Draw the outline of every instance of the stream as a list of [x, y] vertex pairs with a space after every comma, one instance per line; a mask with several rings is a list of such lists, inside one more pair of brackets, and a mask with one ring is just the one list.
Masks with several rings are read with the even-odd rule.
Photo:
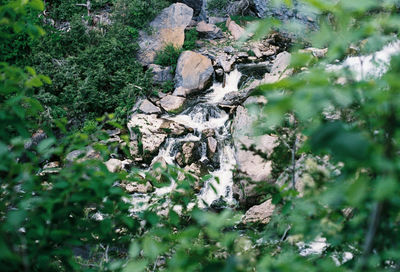
[[[176, 165], [176, 157], [180, 146], [186, 142], [199, 142], [201, 145], [200, 164], [205, 165], [209, 173], [212, 177], [205, 182], [203, 187], [198, 195], [199, 206], [205, 208], [220, 199], [224, 200], [226, 204], [230, 206], [235, 204], [232, 191], [233, 181], [233, 171], [236, 164], [235, 153], [234, 147], [232, 142], [231, 127], [232, 122], [227, 112], [219, 107], [217, 104], [223, 100], [225, 94], [238, 91], [238, 88], [242, 73], [236, 69], [227, 74], [223, 83], [215, 81], [211, 87], [203, 93], [188, 98], [187, 106], [180, 114], [163, 114], [162, 118], [173, 121], [193, 129], [193, 132], [187, 134], [179, 137], [173, 137], [169, 136], [162, 145], [158, 153], [152, 160], [152, 164], [162, 159], [169, 165]], [[216, 159], [212, 161], [207, 157], [207, 142], [204, 138], [203, 131], [210, 130], [214, 131], [214, 137], [217, 143]], [[136, 207], [135, 211], [143, 210], [151, 196], [144, 194], [134, 194], [132, 200]], [[162, 196], [171, 192], [175, 187], [175, 181], [171, 179], [171, 185], [156, 189], [153, 195]]]

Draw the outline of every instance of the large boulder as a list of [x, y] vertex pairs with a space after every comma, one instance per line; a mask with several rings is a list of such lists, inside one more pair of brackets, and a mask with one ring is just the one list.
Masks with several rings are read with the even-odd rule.
[[139, 160], [147, 160], [157, 153], [160, 147], [167, 137], [168, 136], [177, 136], [182, 135], [190, 130], [184, 126], [175, 122], [161, 118], [158, 118], [156, 114], [133, 114], [131, 117], [127, 125], [130, 132], [131, 141], [130, 144], [130, 151], [132, 156]]
[[232, 125], [234, 145], [236, 151], [235, 155], [237, 163], [237, 173], [235, 173], [233, 190], [234, 196], [239, 202], [240, 205], [247, 207], [255, 204], [259, 198], [260, 194], [256, 188], [260, 182], [269, 182], [271, 171], [271, 162], [265, 160], [260, 156], [251, 151], [244, 150], [241, 146], [245, 146], [248, 150], [254, 144], [260, 152], [270, 154], [275, 146], [276, 138], [272, 136], [268, 135], [254, 136], [252, 133], [252, 124], [254, 120], [254, 117], [250, 115], [247, 109], [242, 106], [238, 106]]
[[152, 28], [151, 35], [144, 31], [140, 32], [138, 59], [143, 65], [147, 65], [153, 62], [158, 52], [162, 51], [166, 45], [170, 44], [178, 48], [181, 48], [184, 42], [185, 36], [184, 30], [191, 22], [193, 15], [193, 9], [182, 3], [176, 3], [164, 9], [150, 24], [151, 30]]
[[182, 87], [187, 89], [189, 93], [207, 88], [212, 81], [214, 70], [210, 59], [204, 55], [191, 51], [184, 51], [180, 56], [178, 60], [176, 71], [175, 79], [177, 87]]

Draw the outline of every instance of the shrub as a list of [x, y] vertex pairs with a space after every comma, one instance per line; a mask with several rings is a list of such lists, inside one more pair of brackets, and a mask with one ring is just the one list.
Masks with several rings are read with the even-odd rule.
[[181, 49], [177, 48], [173, 45], [169, 44], [160, 52], [156, 55], [155, 62], [156, 64], [164, 66], [171, 66], [173, 67], [173, 71], [175, 71], [177, 63], [177, 61], [182, 51]]

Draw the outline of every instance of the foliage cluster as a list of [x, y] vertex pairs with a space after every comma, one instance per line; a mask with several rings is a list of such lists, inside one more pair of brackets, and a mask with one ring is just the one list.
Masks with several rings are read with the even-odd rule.
[[228, 7], [228, 6], [231, 2], [231, 0], [207, 0], [207, 8], [212, 12], [217, 14], [223, 10]]
[[176, 48], [174, 45], [170, 44], [165, 47], [162, 51], [158, 53], [155, 59], [155, 63], [159, 65], [166, 66], [172, 66], [173, 70], [173, 72], [175, 71], [178, 59], [181, 53], [186, 50], [192, 50], [196, 48], [196, 42], [198, 38], [198, 33], [195, 29], [192, 29], [185, 31], [185, 40], [183, 45], [182, 48]]
[[[53, 85], [36, 88], [36, 96], [45, 108], [42, 118], [43, 123], [53, 119], [68, 118], [71, 127], [79, 127], [87, 120], [95, 118], [105, 113], [116, 113], [119, 122], [125, 122], [127, 113], [135, 102], [135, 99], [151, 90], [151, 75], [145, 72], [136, 59], [138, 31], [149, 23], [160, 10], [168, 5], [168, 1], [130, 1], [122, 0], [110, 1], [106, 0], [96, 1], [91, 1], [91, 15], [88, 17], [86, 7], [78, 5], [76, 1], [47, 1], [44, 14], [29, 9], [27, 13], [28, 19], [40, 25], [45, 29], [47, 34], [44, 39], [36, 40], [31, 40], [25, 32], [14, 33], [8, 32], [8, 37], [1, 42], [2, 54], [1, 60], [20, 65], [29, 65], [33, 67], [40, 73], [48, 75], [53, 80]], [[113, 23], [109, 25], [102, 25], [94, 20], [97, 14], [105, 14], [109, 16]]]

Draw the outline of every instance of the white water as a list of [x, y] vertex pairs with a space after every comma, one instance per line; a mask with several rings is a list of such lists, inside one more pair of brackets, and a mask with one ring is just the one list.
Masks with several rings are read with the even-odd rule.
[[[225, 85], [216, 81], [210, 89], [213, 90], [203, 97], [195, 97], [196, 101], [181, 113], [177, 115], [166, 115], [162, 117], [171, 120], [193, 129], [194, 131], [182, 137], [174, 138], [171, 137], [167, 139], [160, 149], [156, 157], [153, 158], [152, 163], [153, 164], [163, 158], [168, 165], [176, 165], [175, 158], [178, 151], [178, 147], [185, 142], [201, 142], [202, 148], [200, 163], [203, 162], [207, 163], [207, 145], [206, 138], [202, 136], [202, 132], [206, 129], [212, 129], [215, 133], [214, 137], [217, 141], [217, 150], [218, 154], [219, 168], [215, 169], [210, 172], [212, 178], [206, 181], [198, 196], [198, 200], [199, 206], [205, 208], [221, 197], [225, 200], [228, 205], [234, 204], [232, 189], [233, 183], [233, 175], [232, 171], [236, 163], [234, 153], [234, 149], [231, 139], [229, 114], [216, 105], [223, 100], [227, 93], [238, 91], [238, 85], [242, 74], [237, 70], [235, 70], [225, 76]], [[151, 198], [149, 195], [135, 194], [131, 203], [134, 203], [136, 208], [131, 212], [139, 212], [146, 208]], [[176, 183], [172, 180], [169, 186], [156, 189], [153, 195], [162, 196], [171, 192], [176, 187]]]
[[238, 91], [238, 85], [242, 74], [236, 69], [230, 73], [226, 76], [225, 80], [225, 84], [223, 83], [214, 83], [213, 88], [212, 86], [213, 92], [207, 95], [208, 103], [212, 103], [217, 104], [215, 103], [221, 102], [226, 94], [231, 92]]
[[385, 46], [381, 50], [369, 55], [364, 56], [348, 57], [342, 64], [336, 65], [330, 65], [326, 68], [331, 71], [338, 71], [344, 69], [348, 69], [353, 74], [354, 78], [358, 81], [365, 79], [381, 77], [388, 69], [392, 56], [400, 53], [400, 41], [397, 40]]

